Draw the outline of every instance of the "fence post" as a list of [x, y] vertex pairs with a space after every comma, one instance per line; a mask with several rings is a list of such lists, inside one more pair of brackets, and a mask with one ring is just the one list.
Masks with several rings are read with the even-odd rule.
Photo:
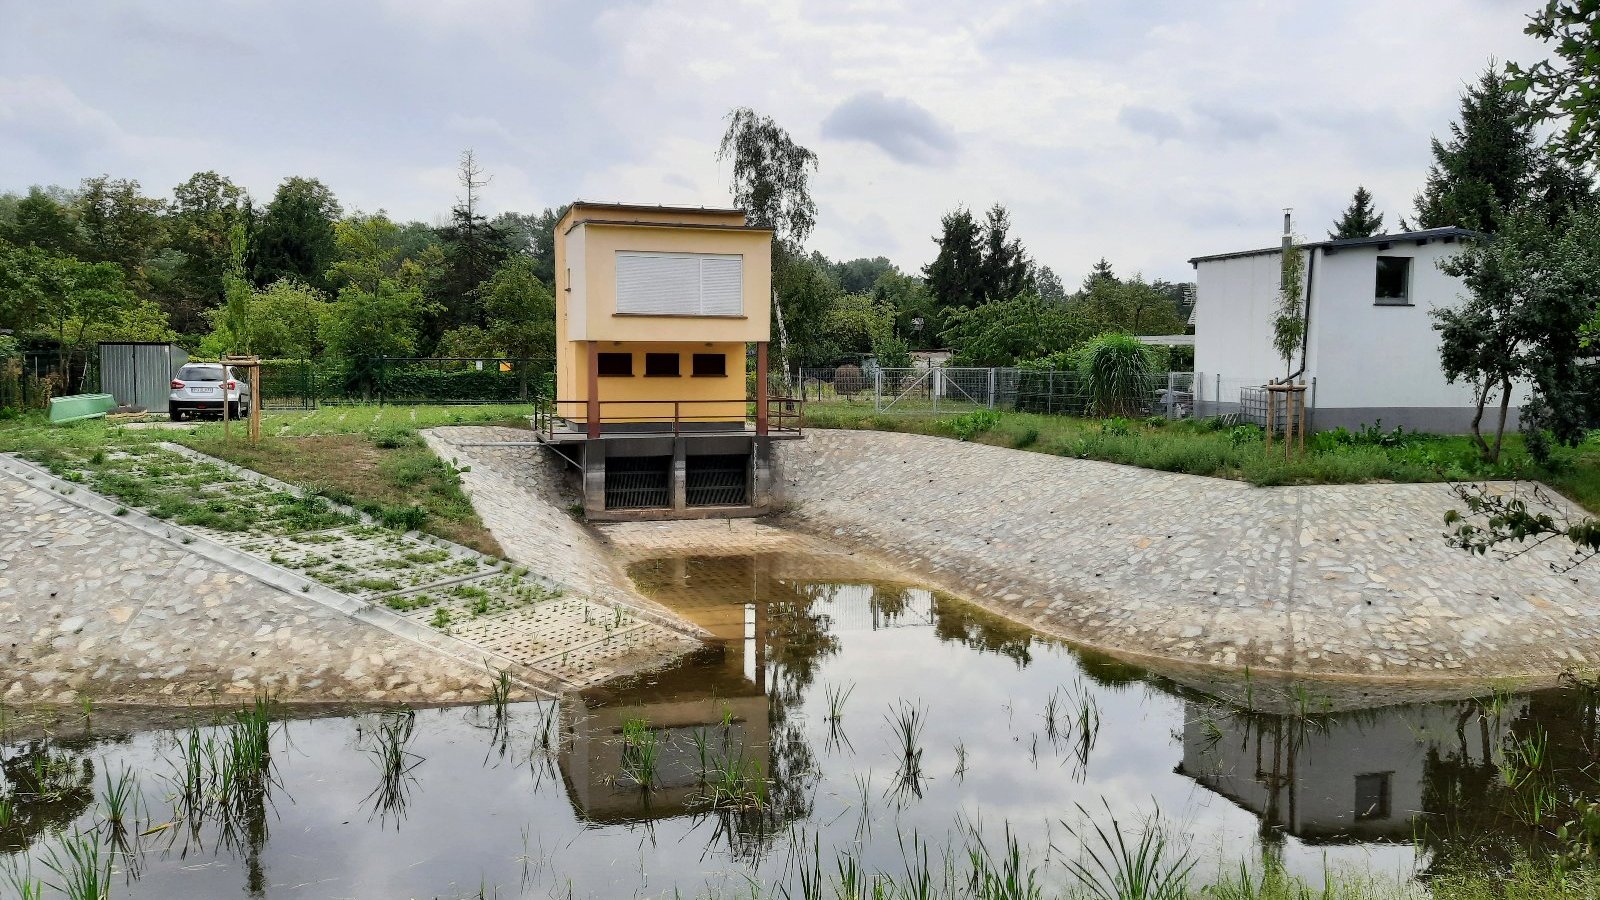
[[995, 405], [996, 368], [990, 367], [987, 374], [988, 400], [987, 407], [992, 410]]
[[1053, 414], [1054, 373], [1052, 369], [1047, 374], [1047, 414]]
[[881, 366], [874, 370], [874, 397], [875, 411], [882, 411], [882, 393], [883, 371]]
[[380, 408], [384, 406], [386, 386], [386, 357], [381, 355], [378, 359], [378, 398]]

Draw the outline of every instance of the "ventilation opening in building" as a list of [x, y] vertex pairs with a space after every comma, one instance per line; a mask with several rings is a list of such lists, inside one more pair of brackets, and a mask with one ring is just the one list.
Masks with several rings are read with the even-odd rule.
[[686, 502], [688, 506], [737, 506], [748, 505], [748, 476], [749, 456], [744, 454], [687, 456], [685, 460], [685, 474]]
[[630, 509], [667, 508], [671, 506], [671, 480], [672, 458], [668, 456], [610, 457], [605, 462], [605, 509]]

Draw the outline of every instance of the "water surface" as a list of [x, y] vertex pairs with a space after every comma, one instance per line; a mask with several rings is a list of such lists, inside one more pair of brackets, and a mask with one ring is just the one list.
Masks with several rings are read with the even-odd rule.
[[[271, 786], [236, 810], [191, 821], [174, 812], [176, 746], [190, 730], [86, 723], [67, 711], [49, 733], [18, 725], [0, 747], [0, 767], [17, 812], [0, 831], [0, 859], [48, 877], [43, 862], [73, 830], [109, 835], [102, 800], [108, 776], [135, 771], [144, 812], [121, 834], [114, 897], [184, 898], [666, 896], [792, 880], [799, 862], [819, 851], [829, 871], [836, 851], [855, 853], [869, 869], [900, 873], [907, 838], [959, 848], [974, 830], [997, 842], [1008, 828], [1049, 881], [1062, 884], [1086, 814], [1133, 829], [1156, 813], [1201, 862], [1196, 875], [1271, 858], [1316, 881], [1331, 866], [1411, 878], [1452, 852], [1480, 853], [1547, 842], [1548, 823], [1531, 822], [1507, 793], [1498, 764], [1527, 738], [1541, 739], [1552, 792], [1568, 801], [1595, 794], [1587, 775], [1597, 731], [1593, 698], [1587, 690], [1402, 702], [1391, 692], [1165, 675], [1074, 650], [931, 590], [877, 581], [845, 560], [768, 555], [649, 559], [629, 571], [643, 589], [716, 635], [719, 642], [659, 671], [553, 702], [417, 711], [402, 777], [385, 779], [376, 759], [396, 713], [345, 711], [276, 725]], [[713, 801], [719, 771], [760, 772], [766, 796]], [[30, 773], [44, 759], [70, 773], [50, 798], [29, 797]], [[921, 719], [910, 762], [895, 723], [909, 714]], [[656, 761], [641, 779], [637, 733], [653, 734]]]

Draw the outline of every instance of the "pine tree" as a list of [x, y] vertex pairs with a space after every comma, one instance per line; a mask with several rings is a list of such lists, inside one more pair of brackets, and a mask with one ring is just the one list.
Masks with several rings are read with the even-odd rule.
[[1349, 206], [1335, 224], [1334, 230], [1329, 232], [1329, 238], [1334, 240], [1370, 237], [1382, 232], [1384, 215], [1375, 210], [1371, 193], [1363, 186], [1358, 186]]
[[1422, 229], [1453, 226], [1494, 233], [1509, 210], [1522, 197], [1537, 158], [1527, 103], [1522, 93], [1512, 89], [1509, 78], [1492, 62], [1475, 85], [1468, 88], [1461, 100], [1459, 121], [1452, 124], [1450, 142], [1432, 141], [1433, 161], [1424, 191], [1416, 197], [1415, 226]]
[[463, 191], [451, 213], [451, 223], [440, 230], [439, 236], [444, 246], [447, 265], [433, 285], [434, 297], [444, 306], [441, 325], [457, 326], [469, 324], [482, 328], [488, 326], [479, 289], [494, 273], [510, 252], [505, 232], [489, 222], [482, 212], [479, 193], [489, 180], [476, 160], [472, 150], [462, 153], [458, 175]]
[[1019, 239], [1009, 237], [1009, 214], [1003, 205], [997, 203], [988, 211], [983, 236], [983, 251], [978, 270], [979, 302], [988, 302], [1012, 299], [1032, 287], [1031, 265]]
[[940, 246], [936, 258], [924, 268], [926, 285], [935, 305], [941, 309], [974, 307], [982, 300], [981, 271], [983, 260], [981, 229], [969, 210], [960, 208], [944, 216], [941, 221], [942, 234], [934, 240]]
[[1085, 292], [1090, 290], [1101, 280], [1114, 282], [1118, 280], [1109, 261], [1103, 257], [1092, 267], [1090, 274], [1086, 276], [1082, 284], [1082, 288]]

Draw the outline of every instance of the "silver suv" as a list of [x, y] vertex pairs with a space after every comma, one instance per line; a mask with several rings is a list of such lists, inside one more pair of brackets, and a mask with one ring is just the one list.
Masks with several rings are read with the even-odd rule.
[[224, 402], [229, 403], [229, 417], [242, 418], [241, 409], [247, 415], [252, 400], [249, 383], [230, 367], [225, 371], [220, 363], [190, 363], [183, 366], [170, 382], [169, 413], [171, 421], [178, 421], [186, 415], [205, 413], [221, 416]]

